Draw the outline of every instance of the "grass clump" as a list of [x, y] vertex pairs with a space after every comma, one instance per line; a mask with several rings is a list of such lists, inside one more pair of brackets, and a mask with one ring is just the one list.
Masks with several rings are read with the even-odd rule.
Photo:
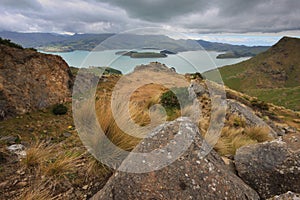
[[75, 172], [74, 171], [74, 164], [75, 166], [79, 159], [79, 157], [75, 155], [67, 155], [63, 153], [59, 153], [56, 158], [52, 158], [45, 163], [42, 167], [42, 171], [45, 176], [52, 177], [62, 177], [69, 173]]
[[243, 129], [246, 125], [246, 121], [244, 117], [242, 116], [236, 115], [232, 114], [234, 115], [230, 115], [228, 121], [229, 126], [237, 128], [239, 127], [243, 127]]
[[46, 146], [46, 144], [42, 142], [38, 142], [38, 143], [32, 145], [26, 152], [26, 156], [23, 160], [22, 158], [22, 163], [26, 170], [27, 169], [35, 169], [41, 165], [52, 153], [54, 149], [54, 146]]
[[231, 127], [227, 127], [223, 128], [221, 135], [219, 139], [214, 148], [220, 155], [235, 155], [237, 149], [238, 149], [243, 146], [253, 144], [259, 143], [271, 140], [272, 138], [269, 134], [270, 131], [268, 127], [262, 127], [258, 126], [256, 127], [237, 128]]

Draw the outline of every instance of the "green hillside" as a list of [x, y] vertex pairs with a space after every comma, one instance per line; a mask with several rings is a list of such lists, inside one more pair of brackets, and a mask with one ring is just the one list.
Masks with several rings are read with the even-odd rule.
[[[237, 64], [232, 65], [219, 68], [224, 84], [235, 90], [256, 96], [260, 99], [265, 101], [284, 106], [291, 109], [300, 110], [299, 100], [300, 96], [300, 39], [297, 38], [283, 37], [280, 41], [266, 51], [250, 59]], [[211, 71], [204, 74], [208, 78], [212, 75], [213, 71]]]

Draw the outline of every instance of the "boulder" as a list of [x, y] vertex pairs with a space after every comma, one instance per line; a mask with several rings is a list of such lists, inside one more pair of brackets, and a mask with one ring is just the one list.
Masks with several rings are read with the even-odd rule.
[[287, 192], [287, 193], [279, 195], [277, 195], [273, 197], [268, 199], [269, 200], [300, 200], [300, 194], [297, 194], [290, 191]]
[[[187, 118], [180, 118], [174, 121], [164, 124], [153, 132], [149, 134], [149, 137], [144, 139], [123, 162], [119, 168], [122, 170], [115, 173], [106, 184], [92, 199], [103, 199], [107, 200], [112, 199], [116, 200], [137, 199], [195, 199], [199, 200], [204, 199], [259, 199], [258, 194], [233, 173], [229, 171], [221, 158], [203, 139], [196, 126]], [[188, 139], [186, 143], [191, 142], [183, 153], [178, 156], [174, 156], [175, 152], [169, 151], [165, 159], [162, 159], [157, 153], [157, 157], [147, 156], [144, 161], [137, 160], [133, 153], [141, 153], [157, 151], [162, 152], [166, 144], [177, 144], [181, 142], [176, 137]], [[171, 158], [174, 158], [173, 162], [168, 163], [165, 167], [153, 170], [150, 169]], [[138, 173], [132, 172], [134, 167]], [[149, 172], [141, 173], [143, 170]], [[130, 170], [132, 173], [125, 172]]]
[[259, 193], [260, 197], [264, 199], [287, 192], [288, 191], [300, 192], [300, 145], [295, 144], [295, 141], [291, 141], [279, 139], [269, 142], [242, 147], [237, 150], [235, 157], [235, 165], [239, 176], [250, 186]]
[[0, 45], [0, 120], [3, 119], [35, 110], [44, 108], [54, 104], [63, 102], [71, 95], [70, 91], [72, 84], [72, 76], [68, 65], [61, 57], [48, 54], [44, 54], [28, 49], [20, 49], [9, 47], [4, 45]]
[[206, 89], [204, 84], [201, 84], [197, 82], [192, 80], [191, 83], [188, 88], [189, 96], [190, 99], [193, 99], [203, 95], [203, 94], [208, 93], [208, 90]]
[[268, 127], [270, 131], [270, 136], [273, 137], [277, 137], [278, 134], [266, 123], [259, 117], [256, 115], [255, 114], [252, 109], [245, 105], [244, 105], [237, 101], [236, 100], [228, 99], [227, 101], [229, 113], [232, 114], [236, 114], [245, 118], [247, 127], [248, 126], [257, 126]]
[[7, 150], [12, 153], [16, 154], [19, 158], [23, 158], [27, 156], [26, 155], [25, 146], [21, 144], [13, 144], [15, 145], [11, 145], [7, 147]]

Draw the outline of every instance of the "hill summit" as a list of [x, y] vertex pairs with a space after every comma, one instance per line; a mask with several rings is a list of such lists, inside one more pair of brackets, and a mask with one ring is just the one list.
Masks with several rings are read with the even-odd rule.
[[[298, 104], [300, 91], [299, 87], [300, 85], [300, 38], [283, 37], [274, 45], [266, 51], [257, 55], [250, 59], [233, 65], [225, 66], [219, 69], [225, 84], [231, 88], [260, 98], [260, 99], [290, 108], [299, 110], [300, 109]], [[207, 76], [212, 72], [207, 72]]]

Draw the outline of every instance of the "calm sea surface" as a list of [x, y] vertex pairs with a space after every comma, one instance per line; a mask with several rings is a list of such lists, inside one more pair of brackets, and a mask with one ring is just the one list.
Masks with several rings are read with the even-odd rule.
[[[181, 52], [175, 55], [169, 55], [165, 58], [131, 58], [128, 56], [124, 56], [116, 55], [115, 52], [122, 50], [107, 50], [105, 51], [91, 52], [87, 51], [59, 52], [51, 52], [50, 54], [60, 55], [70, 66], [78, 67], [101, 66], [108, 66], [120, 70], [124, 74], [131, 72], [135, 66], [148, 63], [157, 61], [165, 64], [169, 67], [174, 67], [178, 73], [182, 73], [203, 72], [213, 69], [217, 67], [223, 66], [240, 62], [249, 58], [220, 59], [216, 59], [216, 56], [221, 52], [217, 52], [209, 51], [211, 52], [201, 51], [193, 51]], [[158, 51], [152, 50], [141, 50], [146, 51], [156, 52]]]

